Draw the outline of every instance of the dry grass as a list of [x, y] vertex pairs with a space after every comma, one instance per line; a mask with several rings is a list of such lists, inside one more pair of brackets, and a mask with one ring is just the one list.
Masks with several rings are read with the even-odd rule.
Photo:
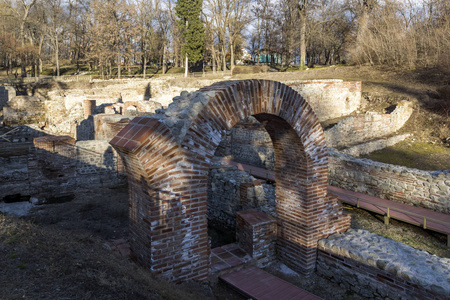
[[351, 212], [352, 216], [352, 220], [351, 227], [357, 229], [363, 229], [405, 244], [417, 249], [426, 251], [432, 254], [442, 257], [450, 258], [450, 254], [447, 248], [447, 239], [446, 235], [435, 232], [429, 230], [425, 230], [420, 227], [412, 225], [392, 219], [390, 219], [390, 225], [385, 225], [383, 216], [368, 212], [358, 208], [345, 205], [345, 209]]

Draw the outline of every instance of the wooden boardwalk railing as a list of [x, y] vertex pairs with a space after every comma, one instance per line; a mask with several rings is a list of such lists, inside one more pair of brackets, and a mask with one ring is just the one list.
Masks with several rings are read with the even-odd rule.
[[[357, 207], [383, 215], [385, 223], [388, 226], [390, 218], [396, 219], [405, 222], [447, 235], [447, 246], [450, 250], [450, 215], [433, 211], [429, 209], [414, 206], [384, 199], [360, 193], [347, 190], [332, 186], [328, 186], [329, 193], [337, 196], [340, 201]], [[232, 166], [236, 166], [239, 170], [249, 172], [249, 174], [255, 177], [268, 180], [275, 181], [275, 172], [265, 169], [244, 164], [228, 160], [222, 160]]]

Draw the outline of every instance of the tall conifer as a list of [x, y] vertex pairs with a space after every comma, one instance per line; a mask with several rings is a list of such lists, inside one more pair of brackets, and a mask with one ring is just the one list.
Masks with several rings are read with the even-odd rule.
[[197, 62], [203, 58], [205, 34], [204, 26], [200, 18], [202, 7], [202, 0], [178, 0], [175, 7], [177, 17], [179, 18], [178, 23], [180, 29], [184, 38], [184, 44], [182, 48], [182, 55], [186, 58], [185, 67], [185, 76], [187, 76], [188, 66], [188, 62]]

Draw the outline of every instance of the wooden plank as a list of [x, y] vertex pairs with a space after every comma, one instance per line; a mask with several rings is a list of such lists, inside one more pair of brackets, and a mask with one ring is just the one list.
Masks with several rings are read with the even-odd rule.
[[322, 298], [316, 296], [293, 285], [258, 268], [254, 267], [250, 267], [250, 268], [220, 276], [219, 278], [227, 283], [246, 296], [258, 300], [270, 300], [275, 299], [279, 300], [298, 299], [304, 299], [317, 300]]

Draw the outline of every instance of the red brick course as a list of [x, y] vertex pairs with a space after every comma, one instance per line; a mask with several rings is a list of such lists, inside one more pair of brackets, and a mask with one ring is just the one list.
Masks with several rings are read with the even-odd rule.
[[201, 97], [202, 108], [189, 114], [187, 130], [176, 133], [165, 122], [165, 116], [157, 115], [152, 118], [142, 117], [136, 118], [113, 138], [110, 142], [122, 157], [125, 168], [128, 174], [130, 190], [130, 242], [133, 256], [142, 264], [147, 266], [155, 273], [175, 281], [194, 279], [206, 280], [209, 272], [210, 250], [207, 232], [207, 178], [210, 162], [218, 145], [227, 130], [246, 117], [252, 115], [262, 123], [271, 136], [275, 149], [277, 186], [276, 190], [277, 204], [276, 208], [280, 226], [277, 253], [286, 264], [298, 271], [311, 272], [315, 266], [318, 239], [335, 232], [345, 230], [349, 225], [349, 217], [343, 215], [335, 200], [327, 196], [328, 169], [326, 144], [322, 128], [312, 109], [299, 94], [284, 84], [265, 80], [224, 81], [201, 89], [193, 97]]

